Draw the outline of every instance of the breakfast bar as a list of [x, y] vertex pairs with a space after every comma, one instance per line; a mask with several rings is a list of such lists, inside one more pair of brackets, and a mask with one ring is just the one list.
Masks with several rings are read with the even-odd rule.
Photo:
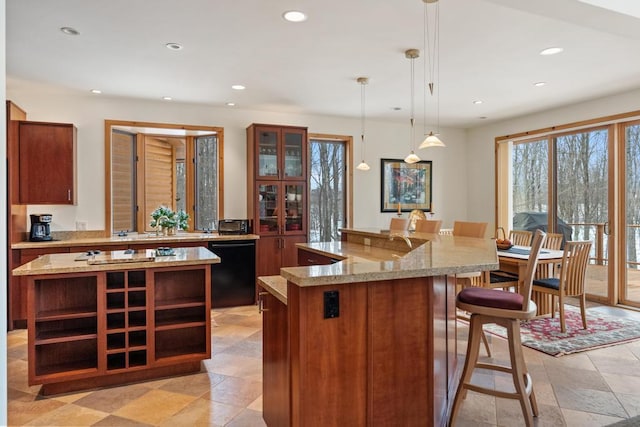
[[281, 269], [281, 275], [258, 278], [262, 289], [259, 302], [263, 315], [263, 416], [268, 426], [403, 425], [407, 426], [446, 425], [459, 374], [456, 345], [455, 274], [494, 269], [499, 265], [493, 240], [414, 233], [391, 234], [375, 230], [342, 229], [342, 242], [298, 244], [298, 263], [308, 265]]
[[70, 253], [44, 255], [13, 270], [13, 274], [27, 277], [28, 376], [30, 385], [43, 384], [42, 394], [53, 394], [200, 371], [200, 361], [211, 357], [210, 319], [211, 297], [211, 264], [220, 263], [220, 258], [204, 247], [171, 248], [161, 253], [153, 250], [133, 250], [107, 251], [96, 254]]

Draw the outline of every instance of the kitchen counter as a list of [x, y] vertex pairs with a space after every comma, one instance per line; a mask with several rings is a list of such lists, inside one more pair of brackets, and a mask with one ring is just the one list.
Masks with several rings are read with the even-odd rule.
[[368, 245], [350, 241], [298, 244], [299, 248], [330, 257], [343, 259], [343, 261], [328, 265], [283, 268], [280, 273], [284, 278], [299, 286], [312, 286], [388, 280], [465, 273], [486, 270], [497, 269], [499, 265], [495, 243], [492, 239], [482, 239], [454, 236], [443, 236], [425, 233], [400, 233], [412, 241], [411, 251], [401, 238], [396, 237], [391, 241], [388, 234], [374, 230], [353, 230], [344, 229], [342, 233], [353, 233], [366, 239], [375, 239]]
[[456, 336], [455, 274], [499, 268], [494, 240], [409, 232], [397, 234], [376, 230], [343, 229], [341, 242], [310, 243], [298, 244], [298, 263], [306, 266], [282, 268], [279, 276], [258, 277], [261, 288], [259, 306], [263, 314], [263, 418], [268, 426], [295, 426], [320, 425], [327, 426], [360, 425], [446, 426], [460, 373]]
[[169, 236], [160, 235], [158, 236], [152, 233], [145, 234], [131, 233], [126, 236], [94, 237], [77, 238], [38, 242], [32, 242], [28, 241], [15, 243], [11, 244], [11, 249], [25, 249], [48, 248], [66, 247], [83, 246], [103, 246], [129, 244], [147, 244], [158, 245], [164, 243], [197, 242], [205, 242], [219, 240], [254, 240], [259, 239], [259, 236], [254, 234], [238, 235], [220, 235], [217, 233], [190, 233], [184, 232]]
[[[109, 271], [116, 267], [120, 270], [129, 270], [164, 267], [183, 266], [220, 263], [220, 258], [204, 247], [192, 247], [190, 248], [174, 248], [175, 255], [169, 256], [158, 256], [152, 261], [131, 262], [131, 261], [106, 264], [89, 264], [87, 260], [75, 260], [84, 253], [65, 253], [44, 255], [13, 270], [13, 274], [17, 276], [45, 275], [88, 272]], [[127, 258], [123, 251], [112, 251], [105, 254], [116, 254], [123, 259]], [[153, 250], [146, 251], [152, 254]]]
[[[173, 248], [175, 255], [153, 257], [153, 250], [143, 250], [128, 254], [121, 250], [101, 252], [91, 260], [75, 261], [83, 252], [50, 254], [44, 255], [13, 270], [13, 274], [24, 276], [27, 291], [28, 367], [28, 385], [42, 384], [41, 393], [47, 395], [197, 372], [201, 371], [201, 360], [211, 359], [211, 264], [220, 263], [220, 258], [205, 247]], [[117, 263], [93, 264], [89, 261], [107, 262], [115, 259]]]

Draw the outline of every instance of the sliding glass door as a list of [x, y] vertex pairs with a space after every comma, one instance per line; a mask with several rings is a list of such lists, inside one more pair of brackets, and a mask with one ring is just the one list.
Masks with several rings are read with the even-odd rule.
[[621, 282], [620, 297], [621, 303], [640, 307], [640, 121], [623, 124], [620, 131], [624, 136], [624, 159], [620, 163], [625, 166], [623, 185], [624, 207], [624, 238], [625, 266], [620, 269]]

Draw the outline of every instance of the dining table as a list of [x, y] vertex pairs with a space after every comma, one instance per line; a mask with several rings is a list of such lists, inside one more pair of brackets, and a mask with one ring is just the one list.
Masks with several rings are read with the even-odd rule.
[[[515, 245], [510, 248], [505, 250], [498, 249], [499, 269], [502, 271], [518, 275], [519, 289], [521, 289], [524, 283], [523, 280], [525, 276], [531, 248], [526, 246], [519, 246]], [[548, 271], [548, 277], [552, 276], [556, 270], [555, 266], [561, 263], [564, 251], [542, 248], [538, 257], [538, 266], [547, 266], [543, 269]], [[537, 306], [537, 316], [550, 315], [553, 311], [551, 294], [549, 294], [533, 291], [531, 297]]]

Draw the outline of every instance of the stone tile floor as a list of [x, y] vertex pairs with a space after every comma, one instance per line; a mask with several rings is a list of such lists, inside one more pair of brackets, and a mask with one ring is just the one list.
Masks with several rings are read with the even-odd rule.
[[[212, 328], [212, 359], [205, 361], [201, 373], [90, 391], [45, 397], [38, 395], [40, 386], [28, 387], [27, 382], [27, 338], [25, 329], [8, 333], [8, 406], [9, 425], [61, 426], [262, 426], [261, 318], [254, 306], [212, 310], [212, 317], [215, 324]], [[631, 343], [555, 358], [530, 349], [524, 349], [528, 367], [532, 375], [541, 415], [535, 420], [537, 426], [602, 426], [640, 415], [640, 340]], [[515, 426], [524, 425], [518, 402], [469, 392], [459, 415], [457, 426]], [[478, 373], [473, 377], [476, 382], [503, 388], [511, 381], [506, 375]], [[489, 335], [495, 360], [507, 361], [507, 346], [503, 339]], [[640, 319], [640, 313], [609, 307], [594, 306], [589, 309]], [[467, 333], [467, 327], [459, 323], [459, 353], [464, 354]]]

